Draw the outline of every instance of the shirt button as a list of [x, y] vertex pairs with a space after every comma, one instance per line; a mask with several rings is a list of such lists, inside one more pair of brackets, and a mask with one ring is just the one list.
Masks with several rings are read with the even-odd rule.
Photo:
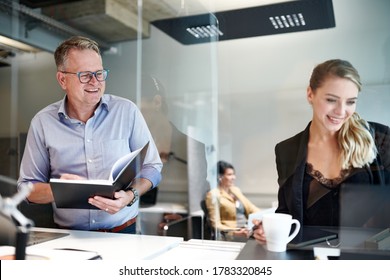
[[94, 224], [96, 222], [93, 218], [92, 223]]
[[92, 163], [93, 160], [89, 159], [88, 162], [91, 163]]

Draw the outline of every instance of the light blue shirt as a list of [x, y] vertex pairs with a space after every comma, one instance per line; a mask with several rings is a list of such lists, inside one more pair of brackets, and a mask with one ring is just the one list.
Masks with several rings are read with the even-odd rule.
[[[71, 119], [67, 114], [65, 108], [66, 96], [61, 100], [46, 107], [36, 114], [31, 122], [21, 165], [18, 186], [28, 183], [49, 182], [50, 178], [60, 178], [61, 174], [66, 173], [76, 174], [87, 179], [108, 179], [111, 168], [117, 159], [128, 153], [140, 148], [150, 140], [149, 146], [142, 169], [138, 177], [145, 178], [152, 182], [153, 187], [157, 186], [161, 179], [162, 164], [159, 154], [143, 116], [135, 104], [127, 99], [116, 96], [104, 94], [93, 116], [85, 123], [75, 119]], [[54, 220], [61, 227], [84, 230], [107, 229], [120, 225], [138, 214], [138, 202], [130, 207], [126, 207], [117, 213], [112, 215], [100, 210], [92, 210], [56, 208], [53, 202]]]

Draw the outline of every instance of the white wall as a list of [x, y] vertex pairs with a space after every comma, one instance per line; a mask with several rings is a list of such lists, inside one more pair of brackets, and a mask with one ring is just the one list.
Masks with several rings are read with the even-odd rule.
[[[45, 52], [40, 52], [35, 54], [21, 53], [17, 53], [15, 57], [11, 60], [12, 66], [0, 68], [0, 86], [1, 108], [0, 129], [1, 136], [8, 136], [13, 132], [27, 132], [30, 121], [35, 114], [41, 109], [47, 105], [63, 97], [63, 93], [56, 80], [56, 69], [54, 61], [53, 54]], [[11, 129], [9, 126], [11, 113], [11, 96], [16, 93], [17, 110], [15, 123], [17, 128]]]

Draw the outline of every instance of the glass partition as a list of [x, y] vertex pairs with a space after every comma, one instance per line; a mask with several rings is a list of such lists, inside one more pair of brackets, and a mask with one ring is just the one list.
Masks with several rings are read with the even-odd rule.
[[[180, 221], [188, 227], [199, 227], [203, 224], [189, 225], [200, 220], [188, 217], [202, 215], [201, 202], [210, 188], [216, 186], [215, 164], [217, 157], [218, 123], [218, 87], [217, 48], [218, 34], [210, 37], [204, 44], [186, 45], [172, 37], [171, 30], [158, 28], [155, 22], [186, 17], [196, 14], [206, 15], [205, 23], [214, 22], [215, 19], [208, 9], [200, 3], [183, 1], [178, 5], [170, 3], [170, 8], [164, 8], [169, 15], [166, 19], [154, 18], [148, 9], [153, 5], [162, 7], [161, 1], [138, 1], [137, 13], [151, 22], [146, 33], [142, 28], [142, 24], [138, 22], [139, 29], [137, 41], [126, 42], [118, 45], [120, 55], [105, 54], [105, 64], [119, 76], [110, 78], [109, 90], [137, 102], [148, 124], [164, 165], [162, 172], [162, 180], [159, 185], [157, 193], [146, 194], [140, 216], [140, 231], [144, 234], [161, 234], [165, 232], [164, 227], [173, 228], [169, 225]], [[149, 195], [157, 195], [154, 207], [148, 204]], [[181, 32], [188, 33], [184, 28]]]
[[[222, 39], [226, 35], [230, 36], [246, 18], [232, 22], [217, 12], [224, 11], [240, 11], [240, 9], [282, 3], [278, 1], [177, 0], [149, 0], [47, 1], [42, 5], [35, 1], [5, 1], [0, 2], [0, 150], [0, 175], [17, 180], [19, 172], [19, 164], [31, 118], [42, 108], [62, 98], [64, 94], [57, 82], [53, 53], [59, 42], [73, 35], [84, 35], [96, 40], [100, 43], [105, 68], [111, 69], [105, 92], [127, 98], [136, 103], [142, 112], [158, 148], [164, 165], [162, 173], [163, 178], [156, 191], [145, 194], [140, 210], [139, 233], [165, 235], [164, 226], [183, 220], [185, 225], [189, 225], [190, 217], [202, 214], [205, 207], [204, 200], [209, 189], [218, 189], [217, 162], [223, 160], [233, 164], [235, 172], [235, 184], [261, 211], [276, 207], [278, 187], [274, 148], [277, 143], [302, 131], [310, 120], [312, 113], [306, 99], [306, 89], [311, 70], [317, 64], [329, 58], [342, 58], [350, 61], [359, 71], [364, 83], [357, 109], [364, 118], [390, 125], [389, 105], [390, 87], [389, 18], [387, 14], [390, 3], [386, 0], [363, 0], [325, 1], [332, 4], [336, 26], [311, 30]], [[1, 182], [1, 194], [6, 197], [17, 191], [9, 183]], [[4, 43], [2, 37], [10, 38], [24, 45]], [[213, 196], [214, 209], [219, 209], [218, 198]], [[217, 238], [223, 238], [217, 229], [211, 235]], [[254, 21], [250, 29], [265, 25]], [[219, 211], [214, 211], [215, 215], [214, 221], [221, 219]], [[238, 35], [248, 34], [248, 30], [239, 29]], [[273, 26], [269, 18], [264, 21]]]

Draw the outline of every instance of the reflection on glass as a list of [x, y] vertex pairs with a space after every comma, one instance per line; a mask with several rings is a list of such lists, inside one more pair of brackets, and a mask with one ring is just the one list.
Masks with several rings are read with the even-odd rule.
[[164, 165], [162, 172], [162, 180], [159, 187], [158, 201], [171, 202], [177, 202], [177, 194], [184, 194], [188, 209], [190, 213], [200, 209], [200, 202], [208, 189], [207, 176], [207, 164], [205, 154], [205, 145], [182, 132], [171, 122], [168, 116], [168, 105], [166, 99], [166, 95], [165, 88], [158, 78], [145, 74], [142, 76], [141, 99], [141, 109], [157, 147]]

